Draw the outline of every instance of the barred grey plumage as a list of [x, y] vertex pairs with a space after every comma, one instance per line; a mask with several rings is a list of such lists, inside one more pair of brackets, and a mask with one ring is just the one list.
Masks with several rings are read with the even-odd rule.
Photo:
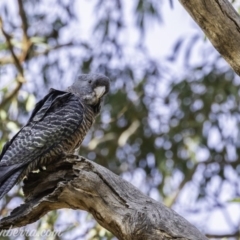
[[79, 147], [88, 131], [93, 123], [96, 116], [99, 113], [103, 96], [109, 91], [109, 80], [106, 76], [99, 74], [87, 74], [79, 76], [73, 84], [65, 91], [61, 91], [53, 89], [37, 104], [28, 122], [10, 141], [6, 143], [0, 155], [0, 199], [20, 180], [26, 175], [33, 170], [60, 158], [68, 154], [73, 154], [75, 150]]

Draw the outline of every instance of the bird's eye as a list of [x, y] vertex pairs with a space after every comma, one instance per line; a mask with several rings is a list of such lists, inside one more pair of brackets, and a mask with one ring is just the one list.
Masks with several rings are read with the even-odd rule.
[[88, 83], [91, 84], [92, 82], [92, 80], [89, 80]]

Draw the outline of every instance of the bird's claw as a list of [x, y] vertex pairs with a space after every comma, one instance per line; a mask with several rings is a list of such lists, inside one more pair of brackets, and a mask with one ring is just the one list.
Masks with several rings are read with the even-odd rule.
[[81, 157], [77, 155], [73, 154], [67, 154], [64, 156], [64, 160], [62, 161], [71, 163], [81, 160]]

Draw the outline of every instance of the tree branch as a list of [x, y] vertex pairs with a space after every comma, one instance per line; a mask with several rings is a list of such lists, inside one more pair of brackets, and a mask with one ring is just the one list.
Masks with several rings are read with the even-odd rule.
[[[49, 48], [42, 51], [33, 51], [33, 49], [31, 53], [29, 57], [28, 55], [28, 60], [32, 59], [32, 58], [44, 55], [46, 55], [51, 52], [51, 51], [60, 49], [60, 48], [73, 46], [77, 47], [78, 45], [71, 42], [67, 42], [69, 43], [60, 44]], [[4, 57], [6, 58], [1, 58], [0, 61], [0, 65], [14, 64], [14, 59], [11, 57]], [[23, 56], [19, 55], [17, 55], [15, 56], [19, 59]]]
[[[8, 47], [8, 48], [11, 53], [11, 57], [5, 58], [0, 59], [0, 65], [7, 64], [14, 64], [18, 70], [19, 74], [16, 79], [17, 79], [17, 85], [13, 91], [6, 96], [3, 100], [0, 105], [0, 109], [4, 107], [7, 103], [11, 101], [13, 97], [17, 95], [18, 91], [22, 88], [22, 84], [27, 81], [24, 78], [24, 71], [21, 62], [24, 61], [30, 47], [31, 43], [28, 38], [27, 35], [25, 36], [27, 30], [27, 26], [25, 13], [23, 10], [22, 1], [18, 0], [19, 2], [19, 9], [22, 20], [22, 26], [25, 38], [23, 40], [23, 50], [21, 54], [20, 55], [16, 55], [14, 51], [14, 48], [11, 42], [11, 36], [5, 31], [3, 27], [3, 23], [1, 17], [0, 18], [0, 28], [6, 40]], [[58, 45], [54, 47], [44, 50], [46, 51], [40, 52], [34, 52], [30, 58], [48, 54], [51, 50], [56, 50], [63, 47], [73, 46], [73, 42], [69, 42], [69, 43]]]
[[27, 29], [28, 31], [28, 26], [27, 19], [23, 5], [22, 0], [18, 0], [19, 14], [21, 18], [22, 24], [23, 35], [23, 39], [26, 41], [28, 38]]
[[26, 199], [24, 204], [13, 210], [10, 216], [3, 218], [0, 222], [0, 229], [7, 229], [11, 227], [19, 227], [24, 226], [37, 220], [48, 212], [52, 210], [63, 208], [79, 209], [87, 211], [92, 214], [97, 221], [104, 227], [110, 231], [119, 239], [129, 240], [140, 239], [170, 239], [181, 240], [186, 239], [203, 240], [208, 238], [203, 235], [191, 224], [172, 210], [160, 203], [144, 195], [132, 185], [100, 165], [81, 157], [75, 157], [75, 158], [59, 161], [55, 164], [48, 166], [46, 170], [38, 173], [31, 173], [25, 181], [23, 189]]
[[224, 239], [235, 238], [239, 239], [240, 235], [240, 231], [237, 231], [231, 234], [218, 234], [220, 235], [214, 234], [207, 234], [208, 239], [209, 238], [220, 239]]
[[30, 48], [32, 44], [32, 43], [29, 38], [27, 33], [28, 27], [27, 17], [25, 12], [22, 0], [17, 0], [18, 2], [19, 14], [21, 18], [23, 35], [22, 42], [22, 52], [19, 58], [21, 62], [25, 61], [25, 58], [26, 60]]
[[7, 95], [3, 100], [0, 105], [0, 109], [3, 109], [7, 103], [11, 101], [14, 96], [17, 95], [18, 91], [21, 89], [22, 85], [25, 81], [24, 77], [23, 79], [21, 75], [18, 75], [17, 78], [17, 85], [14, 90]]
[[4, 107], [18, 92], [22, 86], [22, 85], [25, 81], [24, 76], [24, 71], [19, 59], [16, 55], [14, 51], [14, 48], [11, 42], [11, 37], [4, 29], [2, 19], [0, 16], [0, 28], [6, 40], [8, 47], [8, 48], [11, 53], [13, 60], [13, 62], [17, 69], [19, 73], [16, 79], [17, 79], [17, 85], [13, 91], [5, 97], [0, 105], [0, 109]]
[[228, 0], [179, 0], [184, 7], [196, 22], [202, 29], [215, 48], [230, 65], [237, 74], [240, 75], [240, 50], [239, 46], [240, 40], [240, 17], [231, 4]]
[[24, 74], [23, 69], [19, 60], [14, 51], [14, 48], [11, 42], [11, 36], [4, 30], [2, 18], [0, 16], [0, 28], [6, 40], [8, 47], [9, 51], [10, 51], [15, 65], [18, 71], [21, 75], [23, 78], [24, 76]]

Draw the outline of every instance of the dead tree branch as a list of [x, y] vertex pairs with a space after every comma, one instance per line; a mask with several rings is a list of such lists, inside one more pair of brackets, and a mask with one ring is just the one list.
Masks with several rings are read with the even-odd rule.
[[64, 208], [79, 209], [87, 211], [93, 215], [97, 222], [110, 231], [119, 239], [129, 240], [140, 239], [170, 239], [181, 240], [185, 239], [200, 240], [208, 239], [203, 235], [191, 224], [175, 212], [162, 204], [146, 196], [129, 183], [100, 165], [81, 157], [77, 157], [74, 159], [62, 160], [45, 170], [38, 173], [31, 173], [28, 178], [24, 182], [25, 203], [12, 211], [11, 215], [0, 220], [0, 229], [7, 229], [11, 227], [22, 227], [39, 219], [49, 211]]
[[[38, 51], [32, 50], [30, 56], [28, 56], [28, 60], [32, 59], [32, 58], [46, 55], [53, 51], [58, 50], [62, 48], [69, 47], [78, 47], [82, 45], [80, 44], [76, 44], [72, 42], [68, 42], [68, 43], [61, 44], [54, 46], [48, 48], [42, 51]], [[14, 64], [14, 59], [10, 56], [6, 57], [4, 57], [0, 59], [0, 65]], [[21, 57], [21, 55], [16, 55], [19, 60]]]
[[23, 34], [22, 41], [22, 50], [21, 54], [19, 58], [20, 62], [21, 62], [25, 61], [28, 55], [30, 48], [31, 50], [32, 43], [29, 37], [27, 32], [28, 30], [28, 26], [27, 17], [25, 12], [24, 7], [22, 0], [17, 0], [18, 4], [19, 11], [19, 15], [21, 18], [22, 25], [21, 26]]
[[234, 238], [239, 239], [240, 235], [240, 231], [238, 229], [237, 231], [231, 234], [218, 234], [220, 235], [214, 234], [207, 234], [207, 237], [217, 239], [225, 239]]
[[8, 48], [11, 53], [14, 63], [18, 71], [23, 78], [24, 74], [23, 69], [19, 60], [14, 51], [14, 48], [11, 42], [11, 36], [4, 30], [2, 18], [0, 16], [0, 27], [3, 34], [6, 40]]
[[25, 81], [26, 83], [24, 76], [24, 70], [22, 66], [22, 62], [26, 59], [28, 52], [32, 44], [27, 34], [28, 26], [26, 14], [24, 10], [23, 4], [22, 0], [18, 0], [19, 14], [21, 18], [22, 24], [23, 37], [22, 40], [22, 48], [21, 55], [17, 56], [14, 51], [14, 47], [11, 42], [11, 37], [4, 29], [2, 18], [0, 18], [0, 28], [6, 40], [7, 45], [12, 57], [14, 65], [15, 65], [18, 71], [18, 76], [16, 77], [16, 81], [17, 85], [16, 86], [11, 93], [10, 93], [5, 97], [0, 105], [0, 108], [3, 108], [7, 103], [11, 101], [13, 97], [17, 95], [22, 86]]
[[2, 109], [7, 103], [11, 101], [11, 100], [18, 92], [22, 86], [22, 85], [25, 81], [24, 76], [24, 71], [19, 59], [16, 55], [14, 51], [14, 48], [11, 42], [11, 36], [4, 30], [3, 23], [3, 22], [0, 16], [0, 28], [6, 40], [8, 47], [8, 48], [11, 53], [11, 57], [12, 55], [13, 62], [16, 67], [18, 71], [18, 75], [16, 79], [17, 81], [17, 85], [13, 91], [6, 96], [3, 100], [0, 105], [0, 109]]
[[228, 0], [179, 0], [184, 7], [196, 22], [202, 29], [215, 48], [230, 65], [237, 74], [240, 75], [240, 17], [236, 11]]
[[23, 37], [23, 42], [26, 41], [28, 41], [28, 36], [27, 32], [28, 28], [28, 24], [26, 14], [24, 10], [23, 4], [22, 0], [18, 0], [19, 14], [21, 18], [22, 23]]

